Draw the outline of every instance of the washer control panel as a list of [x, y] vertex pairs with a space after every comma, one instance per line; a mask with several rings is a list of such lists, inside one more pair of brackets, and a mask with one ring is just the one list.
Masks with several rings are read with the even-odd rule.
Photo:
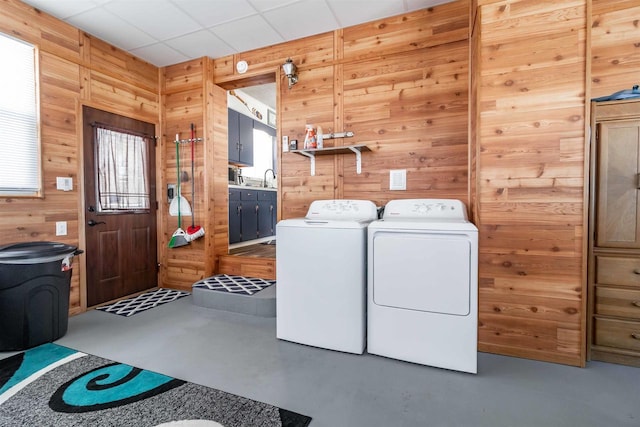
[[454, 199], [401, 199], [390, 201], [385, 207], [383, 219], [436, 219], [467, 220], [468, 218], [465, 204], [462, 201]]
[[364, 200], [347, 200], [337, 199], [335, 200], [318, 200], [312, 202], [305, 218], [316, 220], [371, 220], [377, 219], [377, 208], [373, 202]]

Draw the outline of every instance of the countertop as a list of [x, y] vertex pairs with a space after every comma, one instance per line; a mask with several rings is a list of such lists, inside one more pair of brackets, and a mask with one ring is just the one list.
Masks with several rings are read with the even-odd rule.
[[278, 188], [268, 187], [255, 186], [243, 185], [239, 185], [229, 184], [228, 186], [229, 188], [240, 189], [249, 189], [267, 191], [272, 191], [276, 192]]

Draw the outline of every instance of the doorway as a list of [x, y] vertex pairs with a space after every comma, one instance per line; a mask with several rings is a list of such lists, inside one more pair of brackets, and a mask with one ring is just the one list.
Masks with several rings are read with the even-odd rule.
[[104, 111], [83, 106], [83, 137], [86, 221], [85, 225], [87, 273], [87, 306], [94, 306], [157, 286], [157, 262], [155, 148], [155, 125]]

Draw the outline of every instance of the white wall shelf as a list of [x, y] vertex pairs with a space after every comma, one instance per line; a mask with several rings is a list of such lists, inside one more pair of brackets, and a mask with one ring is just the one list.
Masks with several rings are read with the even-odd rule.
[[361, 174], [361, 153], [370, 150], [366, 145], [361, 144], [359, 145], [351, 145], [335, 147], [329, 147], [318, 149], [291, 150], [290, 152], [310, 158], [310, 171], [311, 176], [315, 176], [315, 157], [321, 155], [355, 154], [356, 158], [356, 173]]

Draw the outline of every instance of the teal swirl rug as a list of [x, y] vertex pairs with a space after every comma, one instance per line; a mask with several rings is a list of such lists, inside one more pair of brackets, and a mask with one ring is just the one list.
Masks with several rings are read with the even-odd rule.
[[50, 343], [26, 351], [0, 361], [0, 426], [108, 426], [235, 427], [244, 426], [307, 427], [312, 418], [260, 402], [119, 363]]

